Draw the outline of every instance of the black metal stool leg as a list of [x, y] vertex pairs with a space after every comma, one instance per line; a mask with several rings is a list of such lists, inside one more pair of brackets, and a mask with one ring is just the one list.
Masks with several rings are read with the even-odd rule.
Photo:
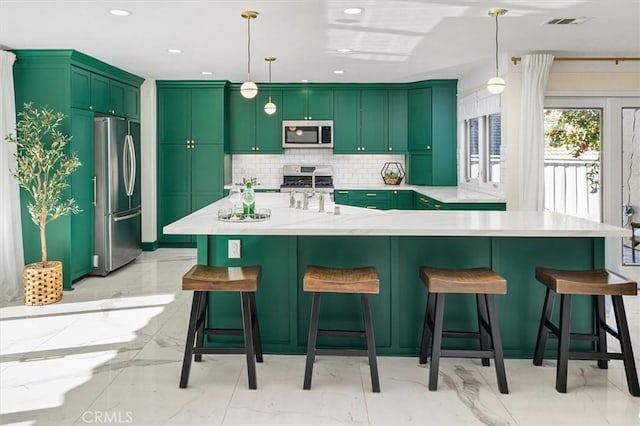
[[561, 393], [566, 393], [567, 389], [567, 381], [570, 337], [571, 298], [570, 294], [561, 294], [560, 320], [559, 327], [560, 331], [558, 349], [558, 356], [556, 376], [556, 390]]
[[[205, 334], [204, 331], [207, 319], [206, 316], [208, 305], [208, 292], [200, 292], [202, 293], [198, 301], [198, 313], [197, 317], [199, 326], [197, 326], [196, 333], [196, 342], [195, 347], [200, 348], [204, 347], [204, 338]], [[194, 359], [195, 362], [202, 362], [202, 354], [195, 354]]]
[[247, 362], [248, 384], [250, 389], [256, 389], [257, 387], [255, 357], [253, 345], [253, 331], [250, 304], [251, 306], [250, 293], [248, 292], [242, 292], [241, 296], [243, 324], [245, 350]]
[[620, 336], [620, 342], [629, 392], [636, 397], [640, 396], [640, 389], [637, 372], [632, 349], [627, 320], [622, 296], [612, 296], [613, 307], [619, 334]]
[[372, 386], [372, 391], [376, 393], [380, 391], [379, 375], [378, 373], [376, 351], [372, 320], [372, 316], [368, 298], [368, 294], [362, 294], [361, 299], [365, 329], [365, 332], [370, 370]]
[[508, 389], [504, 361], [503, 349], [502, 347], [500, 330], [498, 324], [497, 311], [495, 305], [493, 294], [485, 294], [484, 297], [486, 303], [488, 314], [488, 321], [491, 331], [491, 337], [493, 345], [494, 361], [498, 385], [500, 392], [504, 394], [508, 394]]
[[551, 289], [547, 288], [540, 321], [533, 359], [533, 364], [537, 366], [541, 366], [543, 361], [544, 352], [548, 335], [548, 331], [546, 325], [546, 321], [550, 320], [554, 302], [555, 294]]
[[[594, 314], [594, 334], [598, 335], [598, 340], [596, 342], [596, 351], [600, 353], [607, 353], [606, 331], [604, 327], [606, 323], [605, 302], [605, 296], [601, 295], [602, 296], [593, 296]], [[608, 369], [608, 360], [597, 360], [597, 364], [600, 369]]]
[[426, 364], [428, 355], [428, 350], [431, 343], [432, 337], [432, 333], [431, 328], [433, 324], [433, 317], [435, 306], [435, 295], [427, 293], [427, 303], [425, 313], [421, 343], [420, 347], [419, 360], [419, 364]]
[[[481, 350], [489, 350], [488, 338], [488, 334], [486, 330], [483, 325], [483, 321], [488, 324], [490, 324], [487, 314], [487, 306], [484, 295], [476, 294], [477, 315], [478, 319], [478, 323], [480, 346]], [[482, 358], [481, 361], [483, 366], [490, 366], [490, 362], [489, 358]]]
[[257, 362], [262, 363], [263, 361], [263, 356], [259, 325], [256, 303], [255, 298], [255, 293], [249, 293], [251, 312], [251, 318], [253, 333], [253, 341], [256, 359]]
[[429, 297], [435, 296], [434, 327], [431, 348], [431, 359], [429, 375], [429, 381], [428, 386], [429, 390], [433, 391], [437, 390], [439, 364], [441, 353], [443, 326], [444, 306], [445, 298], [445, 294], [435, 293], [430, 293]]
[[312, 375], [313, 371], [313, 365], [315, 361], [316, 345], [319, 322], [319, 313], [321, 293], [316, 292], [313, 294], [311, 320], [309, 327], [309, 332], [306, 361], [303, 389], [309, 390], [311, 386]]
[[184, 355], [181, 375], [179, 387], [182, 388], [186, 388], [188, 384], [190, 370], [193, 353], [196, 329], [196, 327], [198, 320], [198, 316], [200, 309], [200, 299], [203, 292], [195, 291], [193, 297], [192, 306], [188, 329]]

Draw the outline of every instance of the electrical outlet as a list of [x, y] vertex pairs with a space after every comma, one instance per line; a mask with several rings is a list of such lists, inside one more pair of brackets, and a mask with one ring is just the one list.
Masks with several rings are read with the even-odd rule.
[[240, 240], [228, 240], [228, 258], [232, 259], [233, 258], [240, 258], [241, 256], [241, 247]]

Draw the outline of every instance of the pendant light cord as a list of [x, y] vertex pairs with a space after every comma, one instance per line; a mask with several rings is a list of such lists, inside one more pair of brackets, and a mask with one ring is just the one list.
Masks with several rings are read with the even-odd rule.
[[499, 76], [498, 61], [498, 16], [499, 16], [496, 12], [495, 19], [495, 42], [496, 46], [495, 53], [496, 75], [497, 78]]
[[248, 65], [247, 70], [248, 76], [248, 80], [250, 80], [250, 63], [251, 59], [250, 52], [251, 39], [250, 30], [250, 25], [251, 17], [247, 18], [248, 26], [248, 50], [247, 48], [248, 54]]

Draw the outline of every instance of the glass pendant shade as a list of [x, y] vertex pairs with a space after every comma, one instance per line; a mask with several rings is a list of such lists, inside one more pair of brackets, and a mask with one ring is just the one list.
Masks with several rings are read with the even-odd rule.
[[490, 93], [495, 94], [499, 94], [503, 92], [506, 86], [505, 80], [498, 76], [491, 78], [487, 83], [487, 89]]
[[243, 97], [249, 99], [255, 98], [258, 92], [258, 88], [256, 84], [252, 81], [248, 80], [249, 81], [246, 81], [241, 85], [240, 92]]
[[264, 109], [265, 113], [269, 115], [273, 115], [277, 110], [277, 108], [275, 104], [271, 101], [271, 98], [269, 98], [269, 102], [264, 105]]

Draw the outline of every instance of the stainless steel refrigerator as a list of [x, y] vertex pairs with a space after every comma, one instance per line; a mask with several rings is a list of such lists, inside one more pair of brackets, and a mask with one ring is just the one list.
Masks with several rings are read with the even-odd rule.
[[113, 117], [95, 117], [94, 122], [94, 139], [95, 179], [94, 183], [95, 203], [94, 275], [105, 275], [132, 261], [142, 252], [141, 231], [141, 214], [139, 137], [140, 133], [140, 126], [123, 118]]

